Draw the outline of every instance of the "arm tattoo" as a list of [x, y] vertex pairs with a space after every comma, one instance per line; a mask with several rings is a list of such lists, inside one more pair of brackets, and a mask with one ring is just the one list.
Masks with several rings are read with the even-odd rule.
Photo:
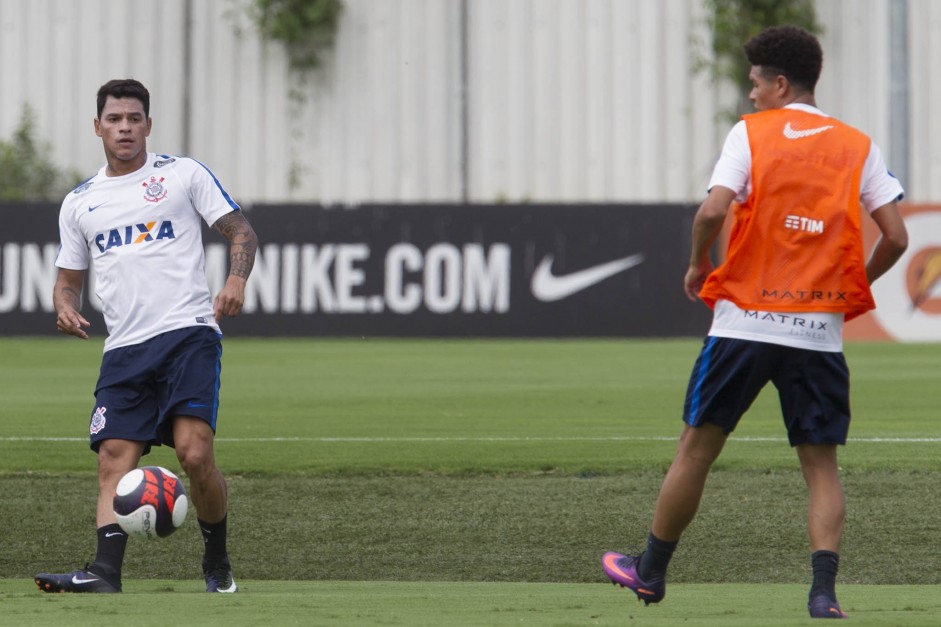
[[257, 246], [257, 237], [248, 221], [240, 211], [233, 211], [223, 216], [213, 224], [213, 228], [225, 237], [230, 243], [230, 274], [243, 278], [247, 280], [253, 267]]
[[64, 286], [59, 289], [59, 301], [63, 304], [67, 304], [75, 310], [80, 312], [82, 303], [81, 300], [81, 294], [73, 288], [69, 286]]

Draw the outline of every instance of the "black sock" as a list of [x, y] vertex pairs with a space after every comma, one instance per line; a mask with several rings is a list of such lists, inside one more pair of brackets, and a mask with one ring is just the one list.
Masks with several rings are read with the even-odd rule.
[[839, 554], [830, 551], [820, 550], [812, 554], [813, 581], [809, 596], [812, 598], [823, 593], [833, 600], [836, 600], [835, 591], [835, 580], [838, 572], [839, 560]]
[[115, 582], [119, 582], [121, 578], [121, 573], [128, 536], [118, 524], [114, 523], [97, 529], [97, 552], [92, 568], [97, 567], [93, 572]]
[[648, 537], [647, 547], [641, 558], [637, 568], [638, 575], [643, 579], [647, 581], [656, 581], [664, 579], [668, 565], [677, 546], [678, 541], [665, 541], [655, 537], [651, 531]]
[[208, 523], [202, 520], [197, 519], [204, 541], [205, 550], [203, 560], [204, 565], [209, 564], [228, 564], [228, 558], [226, 545], [227, 527], [227, 514], [222, 520], [216, 523]]

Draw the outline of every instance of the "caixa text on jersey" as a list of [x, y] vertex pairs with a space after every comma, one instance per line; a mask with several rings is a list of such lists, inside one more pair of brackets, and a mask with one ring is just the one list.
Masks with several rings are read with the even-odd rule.
[[98, 233], [93, 240], [100, 253], [105, 253], [112, 248], [134, 244], [138, 244], [165, 239], [175, 239], [172, 222], [164, 219], [158, 226], [156, 221], [134, 224], [112, 229], [106, 232]]

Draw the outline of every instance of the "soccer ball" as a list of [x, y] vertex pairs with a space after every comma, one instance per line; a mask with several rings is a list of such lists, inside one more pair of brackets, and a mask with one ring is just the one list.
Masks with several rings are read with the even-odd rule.
[[187, 514], [188, 501], [182, 481], [173, 473], [165, 468], [157, 466], [145, 466], [130, 471], [119, 482], [113, 498], [113, 508], [119, 525], [130, 536], [151, 538], [168, 536], [183, 524]]

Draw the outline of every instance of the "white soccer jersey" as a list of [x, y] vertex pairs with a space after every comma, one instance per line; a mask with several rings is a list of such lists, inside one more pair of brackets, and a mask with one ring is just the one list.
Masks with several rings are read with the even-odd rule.
[[61, 245], [55, 266], [66, 269], [87, 271], [90, 259], [95, 278], [95, 290], [103, 305], [103, 312], [109, 335], [105, 342], [104, 350], [141, 343], [161, 333], [191, 326], [205, 325], [220, 331], [213, 315], [213, 302], [206, 279], [201, 219], [211, 225], [224, 215], [239, 209], [209, 169], [193, 159], [148, 153], [147, 162], [141, 169], [120, 177], [106, 177], [106, 167], [67, 195], [60, 209], [59, 224]]
[[[791, 313], [747, 312], [728, 301], [720, 299], [715, 306], [713, 322], [708, 335], [758, 341], [827, 352], [840, 352], [843, 345], [842, 335], [844, 314], [815, 312]], [[736, 192], [736, 202], [744, 202], [751, 190], [751, 153], [745, 122], [740, 120], [729, 133], [707, 189], [720, 185]], [[903, 190], [898, 180], [888, 171], [881, 152], [875, 143], [871, 142], [868, 156], [863, 168], [860, 184], [860, 199], [867, 211], [871, 212], [896, 199], [901, 199]], [[797, 103], [786, 106], [827, 117], [825, 113], [813, 106]]]

